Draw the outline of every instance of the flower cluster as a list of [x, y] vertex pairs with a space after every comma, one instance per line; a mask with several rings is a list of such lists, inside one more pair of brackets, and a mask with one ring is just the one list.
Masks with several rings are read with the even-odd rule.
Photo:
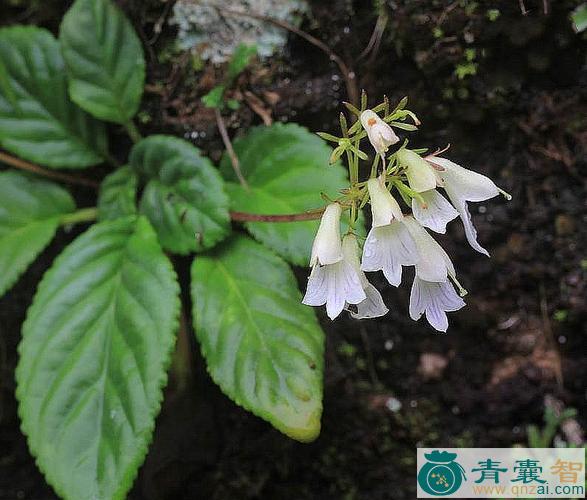
[[[450, 258], [428, 231], [444, 234], [448, 223], [460, 216], [467, 239], [472, 248], [486, 255], [490, 255], [478, 242], [467, 203], [484, 201], [501, 193], [510, 197], [487, 177], [462, 167], [436, 153], [422, 156], [425, 150], [407, 149], [407, 141], [393, 153], [388, 154], [389, 148], [400, 141], [392, 127], [410, 131], [416, 129], [419, 122], [414, 114], [404, 109], [405, 99], [390, 113], [388, 100], [372, 109], [367, 109], [366, 98], [363, 94], [361, 109], [346, 105], [358, 118], [350, 128], [341, 113], [342, 138], [323, 133], [318, 135], [338, 144], [331, 158], [333, 162], [346, 154], [350, 176], [350, 186], [339, 199], [331, 201], [325, 209], [313, 245], [310, 264], [311, 272], [303, 303], [312, 306], [326, 305], [328, 317], [334, 319], [346, 308], [354, 318], [360, 319], [384, 316], [388, 311], [379, 292], [367, 279], [365, 272], [382, 271], [389, 284], [400, 286], [403, 266], [415, 266], [415, 275], [411, 290], [409, 310], [412, 319], [417, 320], [424, 314], [432, 327], [444, 333], [448, 327], [447, 312], [457, 311], [465, 305], [463, 298], [466, 292], [457, 280], [454, 266]], [[360, 209], [368, 203], [371, 207], [372, 225], [361, 250], [354, 229]], [[367, 137], [376, 153], [367, 181], [359, 182], [359, 161], [368, 158], [360, 149], [360, 142]], [[341, 238], [341, 216], [346, 209], [350, 211], [349, 231]], [[411, 215], [403, 212], [394, 192], [411, 208]], [[415, 124], [404, 122], [409, 116]], [[443, 189], [449, 200], [440, 193]]]

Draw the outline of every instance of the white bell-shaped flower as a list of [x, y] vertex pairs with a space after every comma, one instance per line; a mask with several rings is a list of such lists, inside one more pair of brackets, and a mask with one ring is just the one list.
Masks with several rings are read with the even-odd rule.
[[349, 311], [351, 316], [356, 319], [365, 319], [383, 316], [389, 311], [384, 303], [380, 293], [367, 279], [364, 272], [360, 269], [359, 254], [359, 249], [356, 237], [352, 234], [347, 234], [343, 239], [343, 250], [344, 260], [348, 261], [354, 268], [359, 277], [361, 284], [366, 295], [365, 299], [353, 307], [348, 304], [344, 307]]
[[326, 304], [327, 314], [333, 320], [340, 314], [347, 304], [359, 304], [367, 298], [359, 273], [351, 261], [344, 256], [340, 235], [340, 222], [341, 208], [338, 203], [329, 204], [324, 213], [313, 245], [311, 261], [312, 269], [308, 282], [306, 293], [302, 301], [305, 305], [318, 306]]
[[334, 320], [348, 304], [358, 304], [364, 301], [367, 297], [362, 285], [360, 278], [352, 264], [344, 260], [342, 260], [334, 264], [321, 266], [319, 264], [313, 267], [308, 282], [306, 293], [302, 301], [304, 305], [317, 306], [326, 305], [327, 314], [331, 320]]
[[397, 159], [400, 165], [406, 168], [406, 175], [410, 188], [419, 193], [431, 190], [435, 188], [437, 184], [437, 179], [433, 169], [420, 155], [413, 151], [402, 147], [397, 153]]
[[405, 216], [403, 222], [414, 242], [418, 256], [415, 264], [416, 268], [416, 275], [423, 280], [433, 282], [442, 282], [447, 280], [449, 276], [453, 277], [456, 275], [453, 263], [448, 255], [419, 222], [411, 216]]
[[397, 287], [401, 283], [402, 271], [402, 266], [416, 265], [419, 258], [415, 242], [402, 222], [394, 220], [391, 224], [379, 227], [372, 227], [364, 244], [361, 267], [365, 271], [377, 271], [382, 270], [385, 277], [390, 284]]
[[372, 110], [364, 110], [360, 116], [360, 120], [363, 127], [366, 131], [370, 142], [377, 153], [383, 156], [387, 151], [390, 146], [397, 143], [399, 139], [389, 124], [384, 121]]
[[395, 286], [400, 286], [402, 273], [402, 266], [415, 264], [418, 256], [413, 240], [401, 222], [404, 218], [399, 205], [385, 186], [382, 177], [375, 179], [370, 179], [367, 184], [370, 197], [373, 224], [364, 245], [362, 258], [361, 269], [365, 271], [375, 271], [382, 270], [389, 283]]
[[379, 176], [377, 179], [373, 178], [367, 181], [367, 185], [370, 198], [372, 217], [372, 227], [379, 227], [389, 225], [394, 219], [403, 220], [403, 215], [401, 209], [398, 203], [387, 188], [383, 176]]
[[340, 203], [331, 203], [326, 208], [322, 216], [318, 231], [315, 237], [311, 253], [310, 266], [314, 266], [317, 264], [324, 265], [333, 264], [342, 260], [343, 256], [342, 251], [340, 228], [340, 221], [342, 210]]
[[451, 204], [435, 189], [421, 193], [422, 201], [416, 198], [412, 198], [412, 211], [415, 218], [421, 225], [441, 234], [445, 234], [447, 224], [460, 215]]
[[437, 330], [442, 332], [446, 332], [448, 325], [448, 318], [446, 312], [457, 311], [466, 305], [462, 298], [458, 295], [450, 281], [434, 282], [425, 281], [416, 275], [411, 289], [409, 311], [411, 318], [416, 321], [424, 314], [430, 325]]
[[477, 241], [477, 232], [472, 222], [466, 201], [480, 202], [494, 197], [501, 192], [491, 179], [479, 173], [466, 169], [447, 159], [434, 156], [430, 156], [426, 159], [434, 168], [440, 181], [440, 185], [445, 189], [450, 200], [460, 215], [463, 222], [466, 237], [472, 248], [483, 254], [490, 255]]

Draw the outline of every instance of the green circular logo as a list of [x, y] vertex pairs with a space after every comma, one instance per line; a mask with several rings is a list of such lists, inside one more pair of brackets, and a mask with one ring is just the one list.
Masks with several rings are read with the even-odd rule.
[[434, 496], [444, 496], [449, 495], [457, 491], [465, 478], [464, 470], [460, 464], [454, 461], [457, 456], [455, 453], [435, 451], [424, 455], [427, 461], [421, 468], [417, 476], [418, 483], [424, 492]]

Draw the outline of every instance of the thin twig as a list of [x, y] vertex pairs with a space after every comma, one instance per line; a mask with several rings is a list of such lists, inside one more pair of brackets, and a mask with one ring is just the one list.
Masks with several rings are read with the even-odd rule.
[[230, 15], [247, 17], [255, 19], [275, 25], [293, 33], [301, 37], [321, 50], [328, 55], [329, 59], [336, 63], [344, 79], [349, 100], [354, 104], [359, 104], [359, 91], [356, 82], [355, 73], [347, 65], [342, 58], [335, 53], [329, 46], [317, 38], [295, 26], [282, 20], [273, 18], [252, 12], [242, 12], [218, 6], [214, 7], [221, 12]]
[[249, 186], [247, 182], [242, 173], [240, 166], [240, 162], [234, 150], [223, 119], [219, 109], [215, 107], [215, 114], [217, 125], [225, 147], [229, 155], [233, 169], [242, 186], [247, 190], [250, 190]]
[[244, 98], [248, 105], [263, 121], [264, 125], [269, 126], [274, 122], [271, 116], [271, 112], [264, 107], [263, 103], [259, 97], [249, 91], [244, 91]]
[[150, 39], [147, 39], [147, 44], [151, 46], [155, 44], [159, 38], [161, 34], [163, 26], [166, 22], [168, 18], [171, 11], [171, 8], [175, 2], [171, 0], [168, 0], [165, 5], [163, 13], [155, 23], [152, 31], [153, 33]]
[[[0, 153], [0, 161], [19, 169], [31, 172], [38, 175], [50, 178], [71, 184], [81, 185], [97, 189], [101, 183], [90, 179], [79, 177], [75, 177], [64, 173], [51, 171], [1, 152]], [[319, 219], [324, 211], [324, 208], [321, 208], [300, 213], [267, 215], [235, 211], [230, 212], [231, 220], [238, 222], [289, 222], [313, 220]]]
[[525, 0], [519, 0], [519, 5], [522, 15], [527, 15], [528, 11], [525, 6], [524, 1]]
[[371, 51], [375, 56], [380, 46], [381, 40], [383, 35], [388, 21], [388, 14], [384, 10], [378, 17], [373, 31], [369, 41], [365, 49], [361, 53], [358, 58], [358, 61], [366, 57]]
[[29, 171], [42, 176], [71, 184], [80, 185], [96, 188], [99, 186], [99, 183], [93, 180], [46, 169], [28, 162], [24, 160], [14, 157], [3, 152], [0, 152], [0, 161], [18, 169]]
[[440, 15], [437, 21], [436, 26], [439, 27], [444, 23], [450, 13], [459, 5], [459, 1], [455, 1], [448, 5], [443, 11]]
[[293, 214], [283, 214], [269, 215], [246, 213], [247, 212], [230, 211], [231, 220], [241, 222], [293, 222], [319, 219], [324, 211], [324, 208], [317, 210]]

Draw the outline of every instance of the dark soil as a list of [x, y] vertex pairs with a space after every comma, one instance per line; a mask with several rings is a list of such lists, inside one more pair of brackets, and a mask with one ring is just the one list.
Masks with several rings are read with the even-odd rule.
[[[405, 94], [424, 125], [412, 143], [433, 149], [451, 143], [450, 157], [490, 176], [515, 198], [509, 202], [501, 198], [471, 207], [481, 240], [493, 256], [490, 260], [470, 250], [457, 223], [441, 242], [454, 260], [468, 294], [468, 307], [452, 315], [449, 333], [441, 335], [407, 317], [409, 288], [392, 289], [380, 278], [377, 284], [392, 312], [382, 319], [357, 323], [346, 316], [333, 323], [321, 316], [327, 339], [323, 431], [314, 444], [297, 444], [230, 402], [208, 378], [194, 340], [191, 381], [183, 393], [172, 383], [157, 424], [156, 437], [129, 498], [137, 500], [228, 499], [414, 499], [416, 446], [495, 447], [526, 444], [526, 425], [541, 424], [546, 405], [577, 408], [580, 429], [586, 427], [587, 244], [586, 223], [587, 79], [584, 36], [573, 33], [568, 15], [579, 1], [526, 1], [527, 16], [522, 14], [518, 2], [388, 1], [386, 8], [390, 16], [379, 51], [360, 60], [356, 59], [368, 42], [377, 16], [369, 1], [313, 1], [312, 18], [301, 27], [326, 42], [354, 67], [360, 88], [366, 88], [374, 103], [386, 92], [394, 103]], [[272, 61], [257, 64], [239, 80], [234, 96], [241, 100], [247, 91], [254, 93], [275, 119], [295, 121], [314, 130], [335, 131], [340, 102], [347, 97], [338, 70], [321, 51], [292, 35], [284, 53]], [[55, 499], [29, 454], [16, 415], [13, 378], [20, 327], [38, 281], [55, 256], [81, 229], [60, 235], [0, 303], [0, 499]], [[167, 28], [148, 48], [149, 84], [143, 115], [143, 132], [162, 131], [190, 138], [215, 159], [222, 151], [212, 115], [199, 104], [199, 97], [215, 83], [218, 72], [208, 68], [195, 73], [188, 58], [178, 55], [160, 62], [157, 55], [165, 52], [174, 33]], [[35, 23], [55, 30], [68, 2], [14, 1], [0, 7], [0, 24]], [[121, 2], [144, 40], [152, 40], [153, 27], [165, 12], [165, 2], [130, 0]], [[227, 118], [233, 135], [262, 119], [245, 104]], [[476, 73], [459, 80], [454, 70], [467, 59], [467, 49], [475, 49]], [[84, 188], [75, 190], [80, 206], [94, 205], [95, 193]], [[129, 143], [113, 129], [113, 141], [123, 157]], [[576, 441], [582, 436], [560, 430], [560, 439]], [[487, 9], [500, 9], [499, 18], [490, 22]], [[177, 269], [185, 274], [188, 262], [178, 259]]]

